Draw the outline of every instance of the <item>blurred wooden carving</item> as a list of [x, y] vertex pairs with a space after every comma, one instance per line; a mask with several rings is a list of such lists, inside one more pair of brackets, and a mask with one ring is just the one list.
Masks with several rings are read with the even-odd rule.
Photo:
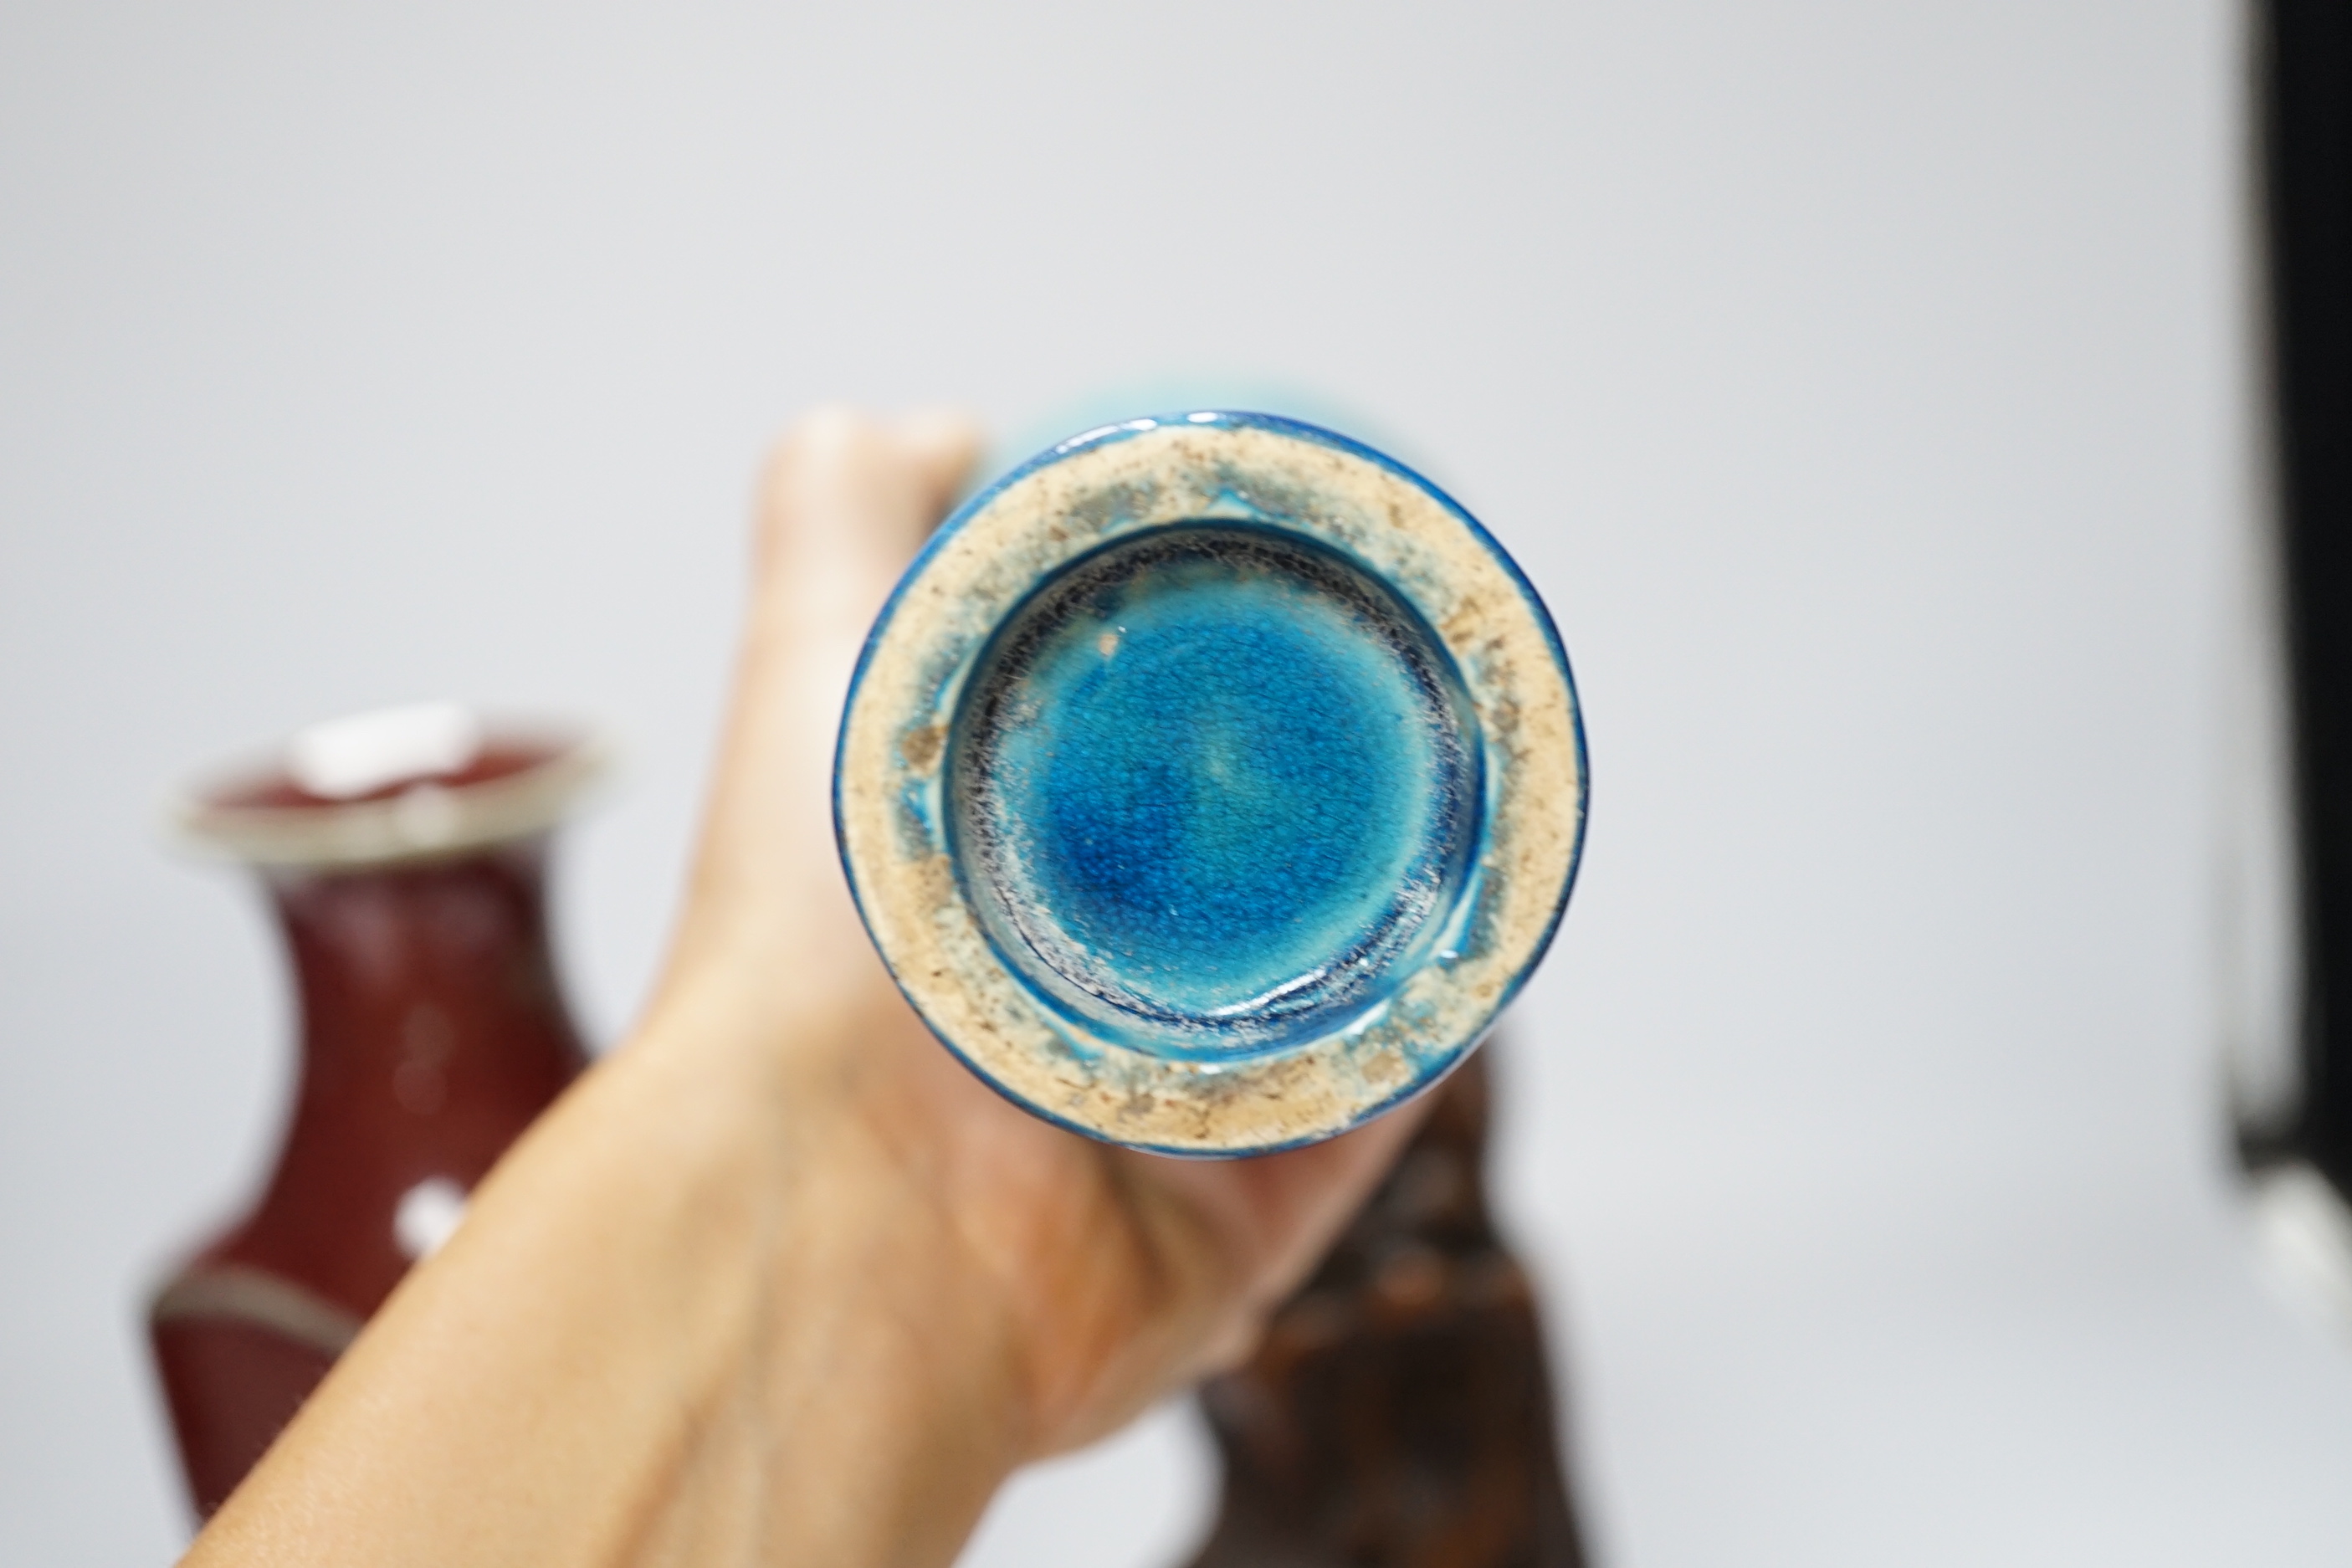
[[1221, 1513], [1192, 1568], [1580, 1568], [1586, 1560], [1563, 1476], [1539, 1316], [1528, 1276], [1494, 1231], [1484, 1185], [1490, 1051], [1481, 1051], [1447, 1082], [1423, 1129], [1307, 1285], [1279, 1310], [1249, 1364], [1202, 1387], [1200, 1397], [1225, 1464]]

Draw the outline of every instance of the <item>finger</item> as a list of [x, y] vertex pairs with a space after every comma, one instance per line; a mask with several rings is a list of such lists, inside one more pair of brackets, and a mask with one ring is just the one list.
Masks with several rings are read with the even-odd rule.
[[752, 610], [730, 726], [729, 781], [761, 789], [782, 783], [781, 774], [826, 770], [856, 651], [908, 558], [940, 518], [980, 450], [977, 426], [962, 416], [937, 412], [888, 423], [841, 409], [827, 409], [802, 420], [779, 445], [763, 480]]
[[1329, 1141], [1298, 1149], [1231, 1161], [1176, 1161], [1139, 1153], [1130, 1157], [1150, 1163], [1145, 1176], [1183, 1204], [1223, 1249], [1242, 1313], [1250, 1318], [1270, 1310], [1302, 1281], [1393, 1163], [1436, 1098], [1425, 1092], [1412, 1102]]
[[754, 615], [803, 632], [854, 627], [860, 637], [908, 558], [943, 515], [980, 454], [979, 427], [964, 416], [944, 411], [925, 412], [887, 422], [831, 407], [803, 419], [777, 446], [761, 487]]
[[830, 775], [832, 743], [858, 646], [899, 571], [961, 486], [980, 447], [976, 426], [961, 416], [932, 413], [892, 422], [832, 408], [802, 420], [780, 443], [761, 480], [751, 609], [681, 945], [688, 952], [753, 948], [778, 976], [818, 963], [860, 978], [870, 968], [831, 846]]

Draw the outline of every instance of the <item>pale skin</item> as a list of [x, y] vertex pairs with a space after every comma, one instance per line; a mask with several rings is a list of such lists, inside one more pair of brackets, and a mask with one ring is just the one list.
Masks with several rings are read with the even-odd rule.
[[857, 647], [897, 575], [966, 479], [979, 448], [969, 423], [940, 415], [882, 422], [835, 411], [807, 418], [781, 443], [762, 485], [750, 610], [725, 737], [679, 926], [656, 994], [633, 1035], [544, 1117], [483, 1183], [457, 1237], [408, 1279], [188, 1555], [192, 1564], [482, 1565], [692, 1563], [947, 1564], [998, 1486], [1019, 1466], [1106, 1435], [1155, 1400], [1246, 1352], [1266, 1311], [1301, 1279], [1409, 1135], [1411, 1110], [1318, 1147], [1239, 1162], [1181, 1162], [1101, 1146], [1024, 1114], [980, 1085], [932, 1038], [898, 996], [858, 924], [830, 837], [831, 743]]

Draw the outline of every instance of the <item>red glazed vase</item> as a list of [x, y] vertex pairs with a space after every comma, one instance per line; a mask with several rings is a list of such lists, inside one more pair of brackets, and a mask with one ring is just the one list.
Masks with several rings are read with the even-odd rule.
[[179, 810], [180, 825], [194, 840], [257, 869], [285, 938], [299, 1001], [300, 1065], [294, 1104], [272, 1175], [253, 1205], [188, 1258], [153, 1297], [149, 1320], [158, 1370], [197, 1514], [207, 1517], [242, 1479], [409, 1268], [455, 1228], [467, 1194], [516, 1137], [583, 1069], [587, 1059], [561, 994], [549, 941], [544, 879], [548, 837], [602, 765], [602, 749], [580, 732], [491, 726], [463, 708], [432, 705], [365, 714], [305, 731], [274, 761], [196, 789]]

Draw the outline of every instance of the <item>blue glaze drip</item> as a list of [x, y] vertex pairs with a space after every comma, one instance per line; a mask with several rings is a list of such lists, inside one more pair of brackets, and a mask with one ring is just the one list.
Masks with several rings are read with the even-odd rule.
[[1156, 531], [1080, 562], [1033, 597], [984, 657], [959, 711], [949, 773], [960, 855], [1001, 952], [1051, 1001], [1163, 1055], [1216, 1055], [1266, 1047], [1379, 999], [1383, 975], [1450, 901], [1476, 822], [1476, 765], [1463, 699], [1434, 638], [1396, 598], [1335, 554], [1265, 531], [1203, 524]]

